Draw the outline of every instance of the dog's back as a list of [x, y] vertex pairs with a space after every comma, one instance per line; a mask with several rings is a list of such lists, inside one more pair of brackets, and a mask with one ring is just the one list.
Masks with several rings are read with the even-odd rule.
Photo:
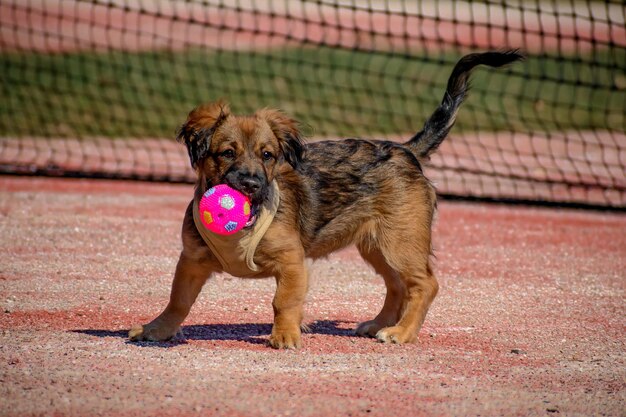
[[[387, 141], [352, 139], [311, 143], [306, 146], [302, 163], [298, 168], [300, 195], [293, 200], [300, 203], [299, 224], [305, 248], [309, 256], [318, 257], [353, 243], [367, 242], [380, 235], [392, 223], [419, 222], [429, 229], [435, 202], [434, 190], [422, 173], [421, 162], [427, 159], [447, 136], [455, 121], [459, 109], [467, 93], [470, 74], [477, 65], [499, 67], [520, 59], [522, 55], [515, 51], [502, 53], [494, 52], [467, 55], [458, 62], [452, 71], [442, 102], [425, 124], [422, 130], [404, 144]], [[294, 189], [293, 185], [283, 188]]]

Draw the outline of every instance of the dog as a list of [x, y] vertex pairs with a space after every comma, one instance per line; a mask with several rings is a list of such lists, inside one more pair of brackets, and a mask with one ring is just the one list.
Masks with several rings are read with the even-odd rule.
[[436, 207], [436, 191], [422, 171], [422, 165], [448, 135], [467, 92], [469, 75], [477, 65], [500, 67], [524, 58], [518, 51], [471, 53], [460, 59], [450, 75], [443, 100], [418, 133], [405, 143], [356, 139], [305, 143], [296, 121], [279, 110], [263, 109], [250, 116], [233, 115], [227, 104], [221, 101], [200, 106], [192, 111], [179, 131], [178, 139], [186, 145], [191, 164], [197, 175], [194, 198], [187, 208], [182, 228], [183, 247], [176, 269], [169, 302], [163, 312], [150, 323], [132, 328], [128, 335], [132, 341], [163, 341], [175, 336], [207, 279], [213, 274], [228, 269], [203, 239], [194, 220], [194, 203], [212, 186], [224, 183], [246, 195], [252, 204], [251, 220], [244, 231], [253, 229], [257, 215], [272, 201], [279, 201], [272, 218], [252, 254], [253, 265], [235, 276], [275, 277], [277, 287], [273, 301], [274, 321], [268, 344], [275, 349], [301, 347], [303, 307], [308, 286], [308, 273], [305, 258], [317, 259], [350, 245], [355, 245], [363, 259], [385, 280], [386, 292], [383, 307], [376, 317], [357, 326], [356, 333], [386, 343], [414, 342], [439, 287], [431, 264], [431, 228]]

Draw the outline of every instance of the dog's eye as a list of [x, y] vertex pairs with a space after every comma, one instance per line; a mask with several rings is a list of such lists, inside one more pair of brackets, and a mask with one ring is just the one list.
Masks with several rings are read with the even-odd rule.
[[273, 158], [273, 154], [272, 153], [268, 151], [264, 151], [262, 154], [263, 159], [266, 161], [268, 161], [272, 159]]
[[235, 155], [233, 150], [229, 149], [222, 151], [220, 154], [221, 157], [225, 158], [230, 159], [234, 158]]

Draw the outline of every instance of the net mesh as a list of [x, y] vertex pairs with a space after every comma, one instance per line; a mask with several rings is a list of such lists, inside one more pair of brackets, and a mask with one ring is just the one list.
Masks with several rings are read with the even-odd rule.
[[626, 204], [626, 42], [625, 7], [621, 1], [458, 1], [342, 0], [292, 1], [288, 0], [178, 1], [110, 0], [74, 1], [54, 0], [0, 0], [0, 171], [7, 173], [123, 178], [186, 182], [194, 179], [184, 147], [173, 140], [175, 132], [193, 106], [220, 98], [230, 101], [234, 113], [250, 113], [265, 106], [281, 108], [301, 122], [310, 141], [351, 137], [405, 140], [419, 129], [441, 99], [451, 68], [463, 53], [520, 47], [528, 59], [504, 70], [480, 69], [474, 73], [470, 95], [460, 111], [455, 128], [425, 169], [441, 194], [512, 201], [528, 201], [624, 208]]

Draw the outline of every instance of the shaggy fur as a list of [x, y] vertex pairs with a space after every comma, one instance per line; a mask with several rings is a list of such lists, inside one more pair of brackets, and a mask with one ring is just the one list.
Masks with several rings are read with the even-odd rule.
[[[275, 317], [269, 344], [276, 348], [295, 348], [301, 345], [302, 308], [308, 285], [305, 258], [319, 258], [352, 244], [356, 245], [364, 260], [384, 278], [387, 290], [382, 310], [374, 319], [361, 323], [356, 330], [357, 334], [374, 337], [383, 342], [401, 343], [414, 341], [439, 288], [431, 267], [431, 226], [436, 204], [435, 190], [423, 173], [421, 164], [444, 140], [454, 123], [457, 112], [466, 95], [468, 78], [473, 68], [480, 64], [499, 67], [523, 58], [515, 51], [466, 55], [458, 62], [452, 73], [442, 102], [425, 124], [423, 129], [406, 143], [352, 139], [304, 144], [296, 122], [278, 110], [264, 109], [251, 116], [231, 115], [228, 105], [222, 102], [201, 106], [191, 112], [178, 137], [187, 147], [191, 163], [197, 174], [196, 198], [213, 185], [225, 183], [249, 196], [255, 209], [264, 204], [270, 182], [278, 181], [281, 202], [274, 220], [258, 247], [254, 259], [261, 271], [258, 276], [275, 276], [277, 287], [273, 303]], [[169, 303], [162, 314], [146, 325], [134, 327], [129, 334], [132, 340], [167, 340], [175, 335], [208, 277], [221, 270], [220, 264], [201, 238], [194, 224], [191, 203], [186, 211], [182, 232], [183, 248], [176, 270]]]

